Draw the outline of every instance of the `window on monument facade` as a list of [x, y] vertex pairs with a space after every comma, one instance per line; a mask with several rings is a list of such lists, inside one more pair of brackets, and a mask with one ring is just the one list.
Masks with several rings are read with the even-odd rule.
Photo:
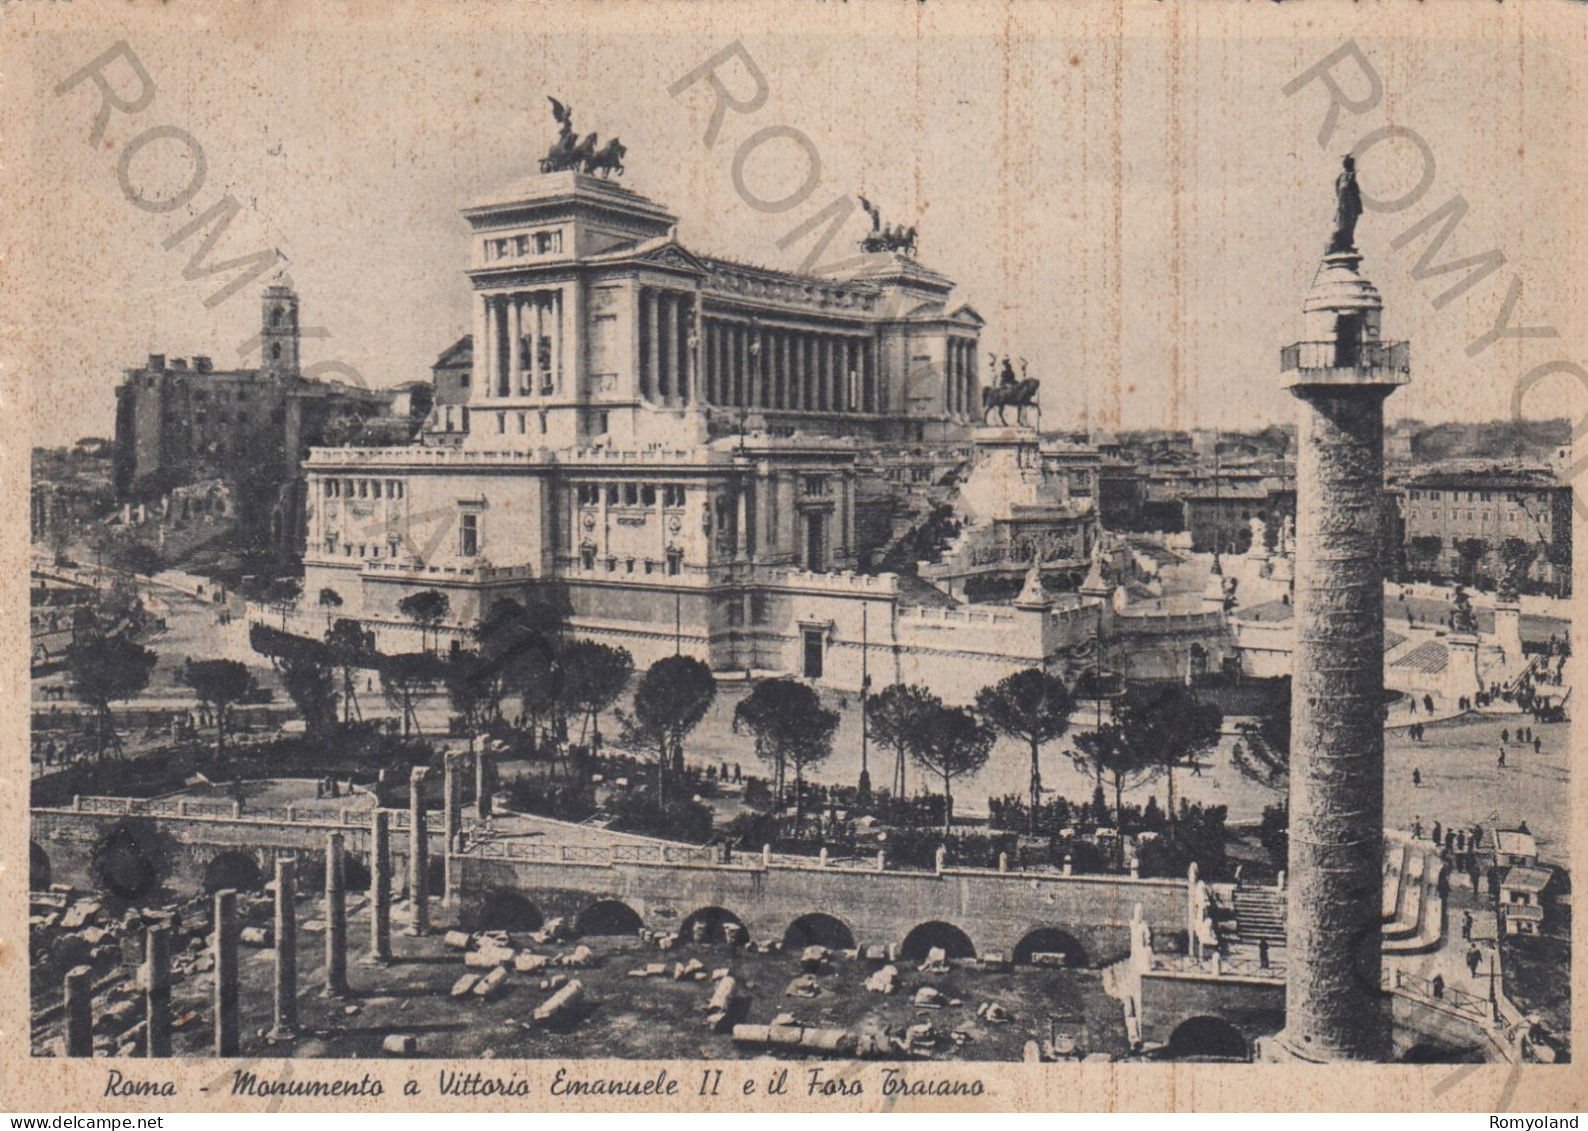
[[372, 497], [379, 500], [382, 496], [382, 485], [380, 480], [375, 480], [371, 482]]
[[655, 487], [651, 485], [646, 485], [641, 488], [641, 504], [646, 507], [652, 507], [655, 505], [656, 495]]
[[469, 557], [477, 556], [479, 549], [478, 515], [471, 513], [465, 513], [460, 516], [460, 556]]
[[584, 570], [593, 570], [595, 567], [595, 556], [596, 550], [594, 546], [586, 544], [581, 546], [580, 551], [580, 555], [581, 565]]
[[827, 479], [823, 476], [806, 476], [804, 480], [804, 493], [806, 497], [820, 497], [827, 494]]
[[623, 486], [623, 502], [625, 506], [636, 506], [639, 502], [638, 485], [630, 483]]
[[682, 486], [674, 485], [664, 486], [664, 506], [677, 508], [685, 506], [685, 490]]
[[609, 485], [606, 490], [606, 501], [608, 506], [617, 506], [619, 503], [619, 488], [615, 485]]
[[562, 249], [561, 231], [552, 231], [550, 232], [540, 232], [535, 234], [535, 245], [537, 253], [542, 254], [560, 253]]
[[667, 554], [667, 574], [670, 576], [677, 576], [681, 573], [682, 551], [675, 549], [670, 549]]
[[520, 256], [527, 255], [529, 248], [529, 237], [521, 235], [514, 238], [514, 251], [516, 255]]

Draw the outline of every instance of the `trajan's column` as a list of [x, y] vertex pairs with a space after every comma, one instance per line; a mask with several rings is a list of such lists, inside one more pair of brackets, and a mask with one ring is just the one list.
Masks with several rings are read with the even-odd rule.
[[1383, 563], [1380, 516], [1383, 450], [1383, 404], [1389, 393], [1409, 380], [1409, 347], [1380, 341], [1381, 297], [1361, 272], [1353, 231], [1363, 208], [1349, 155], [1338, 180], [1336, 228], [1303, 306], [1306, 339], [1282, 351], [1283, 384], [1299, 399], [1294, 617], [1296, 628], [1292, 693], [1286, 1027], [1277, 1039], [1281, 1055], [1314, 1062], [1389, 1058], [1389, 1011], [1381, 989], [1380, 924], [1383, 850]]

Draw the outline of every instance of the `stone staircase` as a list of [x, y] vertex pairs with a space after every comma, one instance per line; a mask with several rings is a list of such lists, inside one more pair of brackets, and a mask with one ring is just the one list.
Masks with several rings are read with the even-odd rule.
[[1286, 936], [1286, 913], [1283, 893], [1267, 888], [1235, 888], [1232, 899], [1235, 923], [1231, 941], [1255, 946], [1263, 939], [1273, 945], [1284, 945]]

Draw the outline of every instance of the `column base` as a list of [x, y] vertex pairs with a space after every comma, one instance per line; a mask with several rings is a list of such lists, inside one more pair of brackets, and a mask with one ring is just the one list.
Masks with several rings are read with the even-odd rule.
[[369, 966], [387, 966], [392, 964], [393, 960], [392, 956], [388, 954], [383, 956], [372, 952], [365, 955], [357, 960], [360, 965]]
[[271, 1028], [266, 1035], [266, 1039], [273, 1043], [295, 1039], [298, 1035], [296, 1027], [279, 1025]]

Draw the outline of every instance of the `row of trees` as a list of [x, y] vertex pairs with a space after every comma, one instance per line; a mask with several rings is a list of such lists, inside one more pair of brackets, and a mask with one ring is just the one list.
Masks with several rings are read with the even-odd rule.
[[[1029, 834], [1034, 836], [1043, 796], [1041, 757], [1044, 749], [1066, 735], [1075, 703], [1069, 687], [1055, 674], [1034, 668], [1017, 672], [978, 692], [974, 710], [947, 706], [924, 686], [894, 684], [866, 701], [867, 722], [880, 743], [895, 750], [893, 793], [904, 796], [907, 759], [942, 780], [945, 798], [945, 834], [951, 821], [953, 780], [976, 773], [985, 765], [995, 737], [1000, 734], [1028, 747], [1030, 758], [1028, 792]], [[1174, 771], [1210, 751], [1218, 741], [1223, 714], [1216, 705], [1203, 702], [1181, 684], [1131, 686], [1114, 702], [1110, 720], [1077, 737], [1066, 751], [1075, 763], [1112, 787], [1116, 813], [1123, 810], [1123, 793], [1161, 775], [1167, 775], [1171, 826], [1177, 809]]]

